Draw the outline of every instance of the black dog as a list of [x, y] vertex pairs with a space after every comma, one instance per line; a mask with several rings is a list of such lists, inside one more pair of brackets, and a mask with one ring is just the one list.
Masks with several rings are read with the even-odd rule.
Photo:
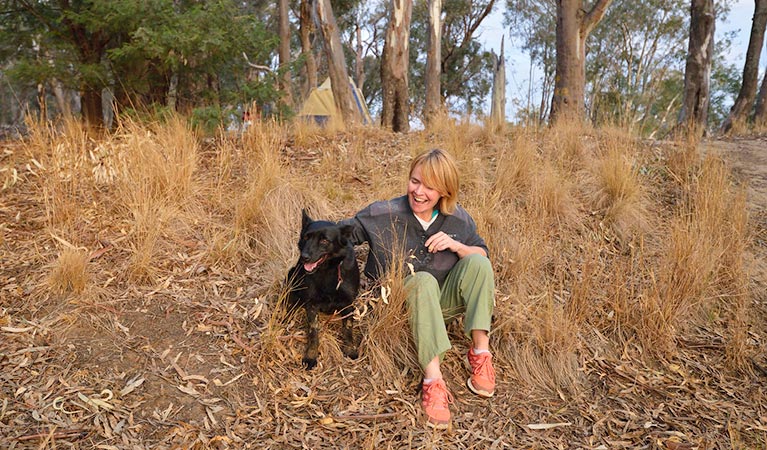
[[302, 214], [302, 229], [298, 244], [300, 255], [298, 262], [288, 273], [289, 301], [292, 307], [303, 307], [306, 312], [306, 322], [308, 343], [301, 363], [308, 369], [316, 367], [318, 354], [319, 312], [329, 314], [342, 313], [342, 352], [354, 360], [358, 356], [353, 337], [351, 313], [353, 312], [352, 304], [358, 293], [360, 276], [353, 246], [349, 240], [350, 226], [340, 226], [332, 222], [324, 221], [313, 221], [304, 210]]

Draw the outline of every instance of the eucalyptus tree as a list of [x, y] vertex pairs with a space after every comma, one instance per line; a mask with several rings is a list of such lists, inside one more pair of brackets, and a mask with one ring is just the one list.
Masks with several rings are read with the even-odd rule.
[[758, 127], [762, 127], [767, 124], [767, 70], [763, 77], [759, 91], [756, 101], [754, 115], [754, 124]]
[[682, 103], [675, 131], [683, 133], [704, 134], [706, 129], [710, 99], [710, 76], [714, 51], [714, 43], [715, 21], [716, 15], [713, 0], [691, 0], [690, 15], [690, 29]]
[[653, 128], [663, 121], [667, 111], [677, 110], [682, 97], [677, 94], [666, 97], [662, 92], [670, 79], [678, 79], [683, 67], [689, 17], [686, 8], [687, 0], [650, 0], [639, 2], [628, 0], [614, 0], [602, 21], [602, 26], [596, 28], [589, 39], [586, 70], [587, 91], [586, 96], [586, 108], [593, 123], [609, 122], [631, 127], [638, 126]]
[[533, 105], [533, 76], [530, 77], [527, 99], [514, 99], [525, 106], [520, 110], [523, 120], [532, 119], [538, 124], [544, 123], [548, 116], [553, 92], [556, 57], [555, 43], [556, 39], [556, 5], [555, 0], [506, 0], [506, 10], [504, 16], [504, 22], [507, 27], [511, 37], [518, 40], [520, 49], [529, 54], [531, 75], [534, 68], [539, 68], [542, 73], [540, 77], [540, 100], [538, 105]]
[[291, 63], [291, 51], [290, 40], [291, 34], [290, 30], [289, 7], [289, 0], [278, 0], [278, 11], [279, 57], [280, 72], [281, 74], [279, 82], [283, 104], [290, 108], [293, 104], [291, 71], [288, 69]]
[[328, 69], [335, 105], [343, 121], [347, 125], [360, 122], [361, 118], [358, 114], [348, 77], [349, 77], [345, 58], [342, 46], [337, 22], [331, 5], [330, 0], [315, 0], [314, 7], [317, 17], [318, 27], [328, 65]]
[[383, 95], [382, 102], [381, 125], [396, 132], [409, 132], [410, 112], [410, 99], [408, 86], [409, 80], [409, 52], [410, 28], [412, 13], [412, 0], [391, 0], [389, 21], [387, 27], [381, 65], [381, 80]]
[[557, 0], [556, 51], [556, 62], [555, 87], [551, 110], [551, 121], [582, 121], [585, 117], [584, 101], [586, 52], [586, 40], [592, 31], [604, 16], [612, 0], [596, 0], [589, 6], [582, 0]]
[[433, 121], [437, 116], [442, 107], [440, 93], [441, 63], [442, 21], [441, 17], [442, 13], [442, 0], [428, 0], [428, 20], [426, 48], [425, 93], [424, 120], [427, 125]]
[[[484, 104], [491, 90], [493, 67], [495, 63], [494, 55], [484, 48], [479, 39], [482, 25], [495, 7], [495, 0], [480, 0], [467, 2], [462, 0], [442, 0], [441, 55], [439, 63], [440, 67], [440, 101], [445, 109], [470, 114]], [[414, 109], [421, 118], [425, 107], [426, 69], [426, 55], [428, 50], [429, 18], [429, 2], [423, 1], [414, 3], [411, 36], [410, 64], [412, 81], [410, 91]]]
[[751, 112], [757, 94], [759, 63], [765, 35], [765, 28], [767, 25], [767, 0], [755, 0], [755, 11], [753, 16], [750, 36], [743, 71], [741, 88], [728, 116], [722, 125], [721, 131], [725, 133], [730, 131], [735, 124], [744, 121]]

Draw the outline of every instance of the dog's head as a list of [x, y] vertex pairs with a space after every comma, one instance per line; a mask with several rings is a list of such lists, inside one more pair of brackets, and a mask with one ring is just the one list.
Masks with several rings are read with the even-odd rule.
[[302, 215], [302, 229], [298, 245], [300, 252], [300, 261], [307, 272], [312, 273], [326, 261], [346, 256], [349, 246], [352, 227], [347, 225], [341, 226], [329, 221], [315, 221], [310, 218], [304, 209]]

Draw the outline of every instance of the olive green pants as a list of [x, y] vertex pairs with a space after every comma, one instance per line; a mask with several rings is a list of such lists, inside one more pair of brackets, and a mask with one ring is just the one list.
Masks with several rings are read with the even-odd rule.
[[469, 255], [458, 261], [450, 272], [441, 288], [434, 276], [426, 272], [417, 272], [406, 277], [404, 282], [410, 314], [410, 324], [420, 364], [423, 368], [437, 356], [441, 358], [451, 347], [447, 331], [447, 325], [465, 312], [464, 329], [467, 336], [471, 337], [471, 331], [476, 329], [490, 331], [494, 302], [494, 275], [489, 259], [481, 255]]

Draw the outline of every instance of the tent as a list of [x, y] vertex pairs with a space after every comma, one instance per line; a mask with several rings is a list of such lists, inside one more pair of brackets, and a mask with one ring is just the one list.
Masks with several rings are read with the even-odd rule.
[[[336, 108], [332, 91], [330, 78], [327, 78], [320, 86], [312, 90], [309, 96], [304, 103], [298, 115], [300, 117], [308, 120], [312, 120], [320, 125], [325, 125], [330, 118], [338, 114]], [[363, 94], [356, 86], [353, 80], [349, 77], [349, 82], [351, 86], [354, 99], [364, 125], [371, 125], [373, 122], [367, 107]]]

